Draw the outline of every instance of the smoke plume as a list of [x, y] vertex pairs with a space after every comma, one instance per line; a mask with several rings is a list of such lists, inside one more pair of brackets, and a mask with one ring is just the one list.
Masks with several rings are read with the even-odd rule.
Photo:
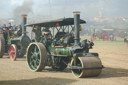
[[15, 24], [17, 25], [21, 23], [21, 16], [22, 14], [26, 14], [29, 15], [33, 13], [33, 8], [32, 10], [33, 5], [33, 1], [31, 0], [24, 0], [24, 1], [21, 6], [18, 6], [14, 9], [13, 16], [16, 23]]

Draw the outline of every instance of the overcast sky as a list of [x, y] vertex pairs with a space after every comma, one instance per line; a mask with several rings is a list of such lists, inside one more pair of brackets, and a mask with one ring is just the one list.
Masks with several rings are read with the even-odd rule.
[[[37, 16], [43, 18], [57, 18], [68, 17], [72, 17], [73, 14], [71, 13], [74, 11], [80, 11], [81, 13], [81, 17], [87, 19], [85, 18], [90, 19], [96, 16], [98, 16], [99, 11], [101, 11], [105, 14], [102, 16], [107, 17], [118, 17], [123, 16], [128, 17], [128, 0], [25, 0], [25, 2], [29, 2], [31, 3], [32, 11], [27, 14], [35, 18]], [[12, 18], [15, 14], [14, 15], [14, 10], [19, 7], [22, 7], [24, 0], [0, 0], [0, 18]]]

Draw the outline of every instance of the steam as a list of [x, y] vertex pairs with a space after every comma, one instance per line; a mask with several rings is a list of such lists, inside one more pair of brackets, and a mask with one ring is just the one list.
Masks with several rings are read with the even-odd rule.
[[14, 10], [13, 15], [13, 17], [15, 21], [15, 25], [17, 25], [21, 23], [21, 16], [22, 14], [26, 14], [29, 15], [33, 13], [33, 8], [32, 10], [33, 4], [33, 0], [24, 0], [24, 1], [21, 6], [17, 6]]

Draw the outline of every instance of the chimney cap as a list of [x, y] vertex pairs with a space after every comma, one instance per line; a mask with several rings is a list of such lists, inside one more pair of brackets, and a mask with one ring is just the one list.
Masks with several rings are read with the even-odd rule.
[[27, 16], [27, 14], [20, 15], [24, 18], [28, 17]]
[[80, 14], [80, 11], [74, 11], [73, 14]]

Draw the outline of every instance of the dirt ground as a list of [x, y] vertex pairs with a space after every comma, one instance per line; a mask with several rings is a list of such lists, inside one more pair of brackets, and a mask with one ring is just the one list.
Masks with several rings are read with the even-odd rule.
[[54, 71], [50, 68], [47, 68], [41, 72], [33, 72], [28, 68], [27, 63], [25, 58], [19, 59], [18, 58], [15, 62], [10, 60], [8, 56], [9, 55], [6, 55], [2, 58], [0, 60], [0, 85], [128, 85], [128, 49], [123, 41], [115, 41], [111, 42], [111, 41], [106, 42], [100, 41], [95, 41], [95, 46], [89, 51], [94, 52], [98, 52], [100, 56], [102, 62], [105, 68], [103, 69], [101, 74], [97, 77], [85, 78], [75, 78], [70, 71], [71, 70], [66, 69], [62, 72], [58, 72]]

